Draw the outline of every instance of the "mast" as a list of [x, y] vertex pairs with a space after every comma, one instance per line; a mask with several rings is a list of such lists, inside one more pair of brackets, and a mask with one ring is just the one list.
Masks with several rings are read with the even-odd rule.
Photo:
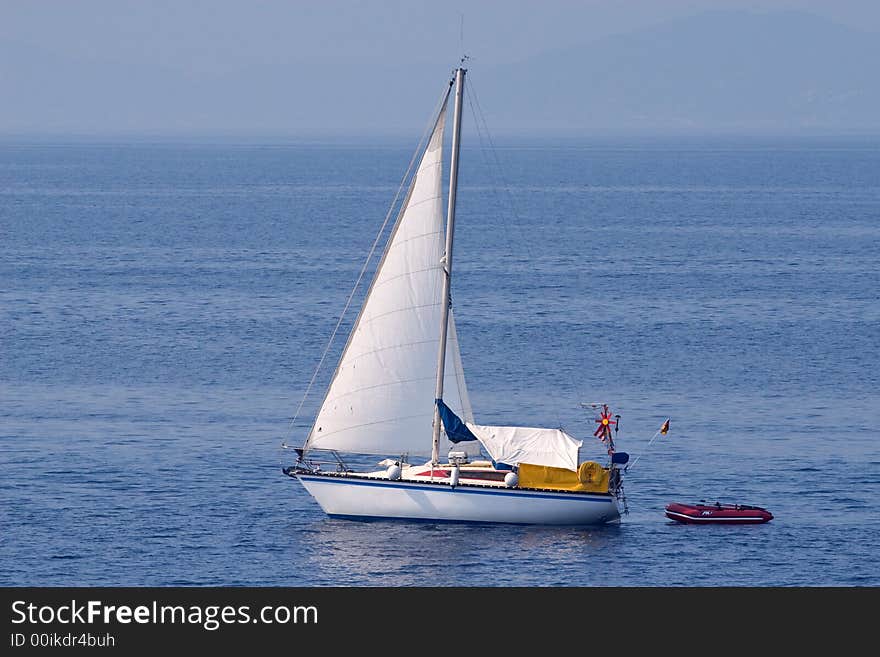
[[443, 396], [449, 316], [455, 211], [459, 159], [461, 122], [465, 69], [460, 66], [455, 73], [456, 86], [454, 112], [447, 217], [445, 253], [443, 260], [445, 275], [441, 303], [441, 319], [433, 425], [432, 464], [439, 464], [440, 417], [437, 403]]

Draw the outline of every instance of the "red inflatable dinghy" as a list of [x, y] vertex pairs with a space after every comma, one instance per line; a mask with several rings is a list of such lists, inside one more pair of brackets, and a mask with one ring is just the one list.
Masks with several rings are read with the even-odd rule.
[[749, 505], [713, 503], [702, 502], [694, 504], [671, 503], [666, 506], [665, 513], [668, 518], [682, 523], [699, 524], [755, 524], [768, 522], [773, 519], [773, 515], [764, 508]]

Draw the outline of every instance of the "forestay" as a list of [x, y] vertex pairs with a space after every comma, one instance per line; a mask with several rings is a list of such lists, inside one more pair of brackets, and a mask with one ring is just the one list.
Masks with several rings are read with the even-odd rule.
[[[441, 300], [444, 272], [442, 261], [445, 241], [442, 194], [442, 157], [446, 107], [444, 103], [402, 210], [306, 444], [306, 448], [323, 448], [366, 454], [430, 455], [435, 384], [441, 317]], [[466, 421], [473, 420], [467, 393], [453, 316], [450, 312], [443, 400]], [[475, 444], [455, 448], [478, 454], [479, 446]], [[440, 450], [449, 450], [450, 444], [444, 437]]]

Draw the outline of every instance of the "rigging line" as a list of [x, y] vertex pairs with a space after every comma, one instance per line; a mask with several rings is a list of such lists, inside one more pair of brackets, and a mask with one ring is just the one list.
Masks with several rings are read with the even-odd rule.
[[390, 205], [383, 222], [360, 271], [359, 275], [319, 360], [318, 364], [308, 384], [305, 392], [288, 427], [286, 437], [292, 435], [298, 418], [338, 332], [350, 307], [379, 244], [401, 195], [402, 190], [406, 187], [415, 163], [423, 149], [427, 147], [427, 141], [436, 122], [436, 117], [446, 100], [448, 92], [445, 88], [440, 99], [436, 105], [424, 130], [394, 197]]
[[[503, 169], [496, 147], [480, 104], [472, 79], [469, 86], [470, 92], [468, 97], [477, 130], [484, 162], [487, 162], [486, 149], [490, 152], [494, 161], [494, 166], [487, 164], [488, 169], [493, 177], [495, 185], [503, 189], [510, 209], [504, 210], [500, 195], [495, 189], [493, 192], [500, 208], [504, 211], [510, 212], [515, 218], [514, 225], [516, 231], [519, 235], [519, 244], [523, 246], [530, 262], [535, 260], [530, 246], [530, 239], [525, 236], [522, 229], [524, 222], [523, 216], [519, 211], [511, 189], [504, 176]], [[557, 426], [562, 427], [560, 408], [558, 404], [552, 403], [552, 409], [557, 418]], [[486, 139], [489, 145], [489, 150], [484, 146], [482, 131], [486, 132]], [[511, 252], [516, 252], [511, 246]], [[482, 130], [480, 126], [482, 122]]]
[[[524, 248], [530, 261], [534, 259], [529, 244], [530, 240], [522, 234], [521, 225], [523, 221], [522, 216], [517, 212], [515, 203], [509, 186], [505, 181], [501, 172], [501, 165], [485, 120], [480, 114], [479, 105], [473, 88], [469, 98], [470, 105], [480, 144], [480, 148], [483, 161], [492, 178], [490, 186], [499, 209], [503, 212], [514, 216], [516, 220], [514, 224], [519, 235], [518, 245]], [[511, 238], [508, 243], [508, 248], [513, 253], [517, 253]], [[507, 194], [503, 198], [498, 189], [503, 188]], [[510, 239], [509, 229], [501, 232]], [[489, 159], [487, 152], [492, 152], [493, 160]], [[510, 226], [509, 221], [505, 226]], [[506, 204], [502, 199], [506, 199]]]
[[517, 220], [515, 226], [520, 234], [521, 242], [524, 246], [530, 260], [534, 260], [530, 246], [530, 242], [522, 232], [522, 226], [524, 218], [517, 210], [517, 205], [513, 196], [512, 187], [506, 180], [503, 173], [503, 168], [496, 147], [480, 104], [476, 90], [471, 81], [470, 94], [472, 113], [476, 105], [475, 122], [482, 123], [490, 148], [488, 149], [494, 159], [494, 169], [490, 168], [497, 181], [506, 194], [512, 213]]

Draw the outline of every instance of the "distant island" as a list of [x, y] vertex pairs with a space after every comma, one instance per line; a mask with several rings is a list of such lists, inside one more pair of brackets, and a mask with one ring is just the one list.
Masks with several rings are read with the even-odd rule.
[[[86, 31], [35, 30], [38, 20], [21, 21], [32, 29], [9, 29], [0, 42], [0, 73], [5, 98], [0, 107], [0, 138], [29, 136], [178, 138], [350, 139], [397, 138], [410, 140], [422, 131], [424, 118], [431, 113], [436, 80], [448, 72], [445, 58], [378, 44], [354, 55], [343, 44], [301, 53], [284, 35], [283, 25], [270, 31], [262, 14], [238, 31], [221, 16], [212, 21], [192, 9], [181, 9], [183, 24], [168, 16], [168, 29], [154, 30], [140, 17], [117, 10], [115, 20], [129, 32], [109, 31], [89, 22]], [[880, 60], [880, 35], [801, 11], [716, 10], [674, 19], [617, 35], [605, 36], [515, 59], [516, 44], [500, 54], [491, 42], [471, 33], [469, 83], [494, 135], [524, 138], [709, 135], [800, 136], [880, 135], [880, 94], [877, 65]], [[448, 45], [448, 71], [458, 62], [457, 45]], [[586, 22], [589, 9], [571, 10], [571, 22]], [[292, 4], [285, 15], [292, 20], [304, 12]], [[536, 42], [553, 44], [552, 35], [542, 34]], [[317, 18], [313, 29], [327, 29]], [[224, 29], [238, 36], [225, 40]], [[216, 28], [201, 30], [203, 20]], [[61, 19], [47, 16], [46, 25]]]
[[[764, 134], [880, 134], [880, 89], [877, 66], [880, 61], [880, 35], [843, 26], [811, 14], [793, 11], [765, 13], [738, 11], [710, 11], [626, 34], [603, 38], [583, 45], [550, 52], [473, 76], [484, 96], [492, 100], [484, 107], [491, 125], [505, 132], [520, 132], [527, 129], [541, 134], [602, 134], [608, 132], [631, 134], [708, 133]], [[516, 112], [507, 112], [508, 103], [516, 106]]]

